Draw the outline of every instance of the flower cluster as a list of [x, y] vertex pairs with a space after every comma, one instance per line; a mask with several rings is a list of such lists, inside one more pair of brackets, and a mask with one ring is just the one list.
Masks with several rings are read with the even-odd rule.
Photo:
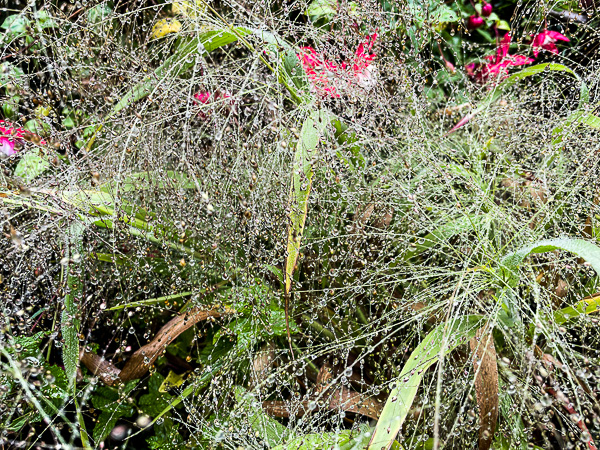
[[375, 33], [367, 37], [366, 41], [360, 44], [355, 52], [354, 59], [350, 65], [344, 62], [337, 64], [327, 60], [312, 47], [308, 46], [300, 48], [301, 52], [297, 56], [314, 89], [318, 95], [339, 98], [341, 85], [344, 81], [348, 80], [350, 84], [355, 83], [366, 89], [372, 88], [376, 81], [376, 68], [373, 62], [376, 56], [371, 52], [377, 38], [377, 34]]
[[[509, 49], [511, 41], [511, 37], [508, 32], [500, 42], [496, 50], [496, 54], [485, 56], [487, 63], [472, 63], [465, 66], [468, 75], [475, 79], [475, 81], [483, 84], [489, 81], [501, 80], [508, 77], [508, 68], [511, 66], [519, 66], [531, 64], [536, 60], [523, 55], [509, 55]], [[558, 52], [555, 42], [558, 40], [569, 42], [568, 38], [558, 32], [545, 30], [534, 37], [531, 44], [533, 53], [536, 58], [542, 49], [557, 54]]]
[[480, 83], [484, 83], [491, 79], [502, 79], [508, 76], [508, 67], [513, 66], [518, 66], [530, 64], [535, 60], [522, 55], [508, 55], [511, 40], [511, 36], [508, 32], [498, 45], [495, 55], [489, 55], [485, 57], [488, 63], [481, 63], [477, 64], [473, 63], [466, 65], [467, 74]]
[[[0, 153], [6, 156], [11, 156], [17, 153], [17, 151], [24, 145], [24, 141], [39, 140], [39, 144], [45, 145], [45, 141], [41, 140], [36, 136], [20, 128], [15, 128], [5, 121], [0, 121]], [[36, 138], [38, 139], [31, 139]]]

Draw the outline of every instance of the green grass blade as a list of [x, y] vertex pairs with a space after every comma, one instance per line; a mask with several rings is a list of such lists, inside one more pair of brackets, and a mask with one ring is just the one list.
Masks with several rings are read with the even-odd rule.
[[218, 30], [212, 30], [201, 34], [200, 37], [192, 39], [190, 42], [182, 46], [159, 67], [155, 70], [153, 75], [147, 78], [125, 94], [113, 109], [112, 114], [115, 114], [132, 104], [149, 95], [156, 86], [166, 77], [176, 77], [192, 68], [196, 63], [195, 58], [190, 58], [191, 55], [209, 53], [216, 49], [238, 40], [238, 35], [247, 35], [251, 33], [249, 29], [242, 27], [236, 27], [237, 35], [234, 31]]
[[559, 325], [575, 319], [585, 314], [590, 314], [600, 310], [600, 295], [596, 295], [589, 298], [583, 299], [572, 305], [559, 310], [554, 313], [554, 321]]
[[327, 124], [329, 113], [322, 111], [312, 111], [303, 124], [294, 157], [290, 194], [290, 207], [285, 278], [285, 287], [286, 295], [290, 293], [293, 273], [299, 254], [303, 232], [308, 210], [308, 203], [313, 177], [313, 160], [317, 155], [317, 146]]
[[75, 382], [79, 358], [79, 341], [78, 336], [80, 323], [77, 318], [78, 308], [76, 301], [82, 302], [83, 289], [83, 285], [74, 273], [74, 264], [71, 260], [76, 253], [80, 256], [83, 250], [82, 245], [83, 234], [85, 230], [85, 225], [81, 222], [77, 221], [71, 224], [68, 237], [69, 241], [67, 245], [65, 254], [68, 261], [65, 265], [65, 271], [68, 291], [64, 299], [64, 309], [61, 315], [61, 331], [64, 341], [62, 353], [66, 376], [69, 384], [69, 388], [75, 390]]
[[432, 330], [412, 353], [403, 368], [398, 378], [397, 384], [390, 394], [369, 443], [368, 450], [390, 449], [407, 416], [418, 390], [421, 381], [426, 370], [437, 361], [440, 354], [447, 354], [463, 343], [474, 337], [480, 325], [481, 316], [464, 316], [442, 324]]
[[505, 256], [501, 261], [501, 270], [507, 283], [511, 287], [517, 287], [519, 280], [518, 268], [529, 255], [539, 253], [543, 253], [558, 250], [562, 250], [570, 252], [586, 260], [600, 276], [600, 248], [592, 243], [582, 239], [560, 238], [559, 239], [543, 240], [526, 246]]
[[141, 306], [145, 306], [153, 304], [160, 303], [185, 297], [193, 295], [193, 292], [189, 291], [190, 292], [183, 292], [178, 294], [174, 294], [146, 300], [136, 301], [125, 304], [117, 305], [113, 307], [107, 309], [107, 311], [121, 310], [121, 309]]
[[422, 253], [438, 244], [441, 244], [447, 241], [454, 236], [461, 234], [475, 231], [474, 228], [484, 222], [488, 215], [480, 215], [470, 214], [450, 221], [439, 227], [417, 242], [415, 249], [406, 253], [404, 258], [407, 260]]

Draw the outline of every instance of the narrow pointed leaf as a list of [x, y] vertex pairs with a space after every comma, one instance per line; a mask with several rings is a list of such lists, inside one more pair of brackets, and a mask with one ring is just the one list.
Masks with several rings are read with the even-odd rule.
[[369, 443], [368, 450], [390, 449], [406, 418], [414, 400], [425, 371], [432, 365], [439, 360], [440, 354], [446, 354], [452, 351], [459, 345], [473, 338], [480, 326], [481, 316], [473, 315], [457, 318], [451, 322], [443, 323], [430, 332], [411, 354], [397, 380], [396, 385], [391, 391]]
[[290, 194], [290, 206], [285, 277], [285, 288], [286, 294], [290, 294], [293, 273], [299, 254], [303, 232], [308, 210], [308, 202], [312, 184], [313, 172], [312, 164], [317, 154], [317, 147], [328, 121], [328, 113], [321, 111], [313, 111], [305, 121], [301, 130], [294, 157]]
[[505, 256], [501, 262], [501, 269], [509, 286], [514, 287], [518, 285], [519, 279], [518, 268], [529, 255], [539, 253], [543, 253], [558, 250], [562, 250], [570, 252], [584, 259], [593, 267], [597, 274], [600, 274], [600, 248], [592, 243], [582, 239], [558, 238], [559, 239], [544, 240], [528, 245], [516, 251]]

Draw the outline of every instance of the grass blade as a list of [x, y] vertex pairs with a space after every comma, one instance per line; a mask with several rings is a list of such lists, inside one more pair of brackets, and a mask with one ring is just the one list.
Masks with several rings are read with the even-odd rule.
[[560, 238], [558, 239], [544, 240], [531, 244], [505, 256], [501, 262], [501, 269], [504, 273], [507, 284], [511, 287], [517, 287], [519, 280], [518, 268], [529, 255], [539, 253], [543, 253], [558, 250], [562, 250], [570, 252], [586, 260], [600, 276], [600, 248], [592, 243], [582, 239]]
[[316, 110], [311, 112], [308, 118], [304, 121], [296, 147], [292, 172], [290, 194], [290, 207], [287, 246], [287, 253], [285, 267], [285, 306], [287, 334], [291, 346], [291, 338], [289, 328], [289, 300], [291, 292], [293, 274], [298, 259], [304, 227], [308, 210], [308, 201], [312, 184], [313, 172], [312, 164], [316, 154], [317, 146], [327, 124], [329, 114], [323, 111]]
[[554, 321], [559, 325], [575, 319], [584, 314], [590, 314], [600, 310], [600, 294], [595, 294], [593, 296], [583, 299], [572, 305], [559, 310], [554, 313]]
[[395, 388], [391, 391], [369, 443], [368, 450], [390, 449], [405, 420], [416, 395], [425, 371], [438, 360], [438, 355], [449, 353], [459, 345], [473, 338], [480, 326], [481, 316], [472, 315], [461, 317], [451, 322], [444, 323], [432, 330], [411, 354], [400, 374]]
[[76, 262], [72, 261], [74, 256], [79, 255], [81, 258], [83, 233], [85, 229], [85, 225], [82, 222], [76, 221], [70, 226], [69, 238], [69, 242], [67, 243], [65, 256], [68, 262], [64, 265], [67, 282], [68, 291], [64, 299], [64, 309], [61, 316], [61, 332], [64, 339], [63, 349], [62, 353], [66, 376], [69, 384], [69, 388], [75, 390], [75, 382], [79, 359], [79, 341], [78, 336], [80, 323], [77, 318], [78, 307], [75, 300], [80, 301], [83, 294], [83, 285], [74, 273], [73, 266]]

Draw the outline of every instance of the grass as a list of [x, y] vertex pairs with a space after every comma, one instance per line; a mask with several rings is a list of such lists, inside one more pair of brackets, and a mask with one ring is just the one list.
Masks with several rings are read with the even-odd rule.
[[[7, 446], [66, 445], [96, 448], [102, 444], [127, 448], [405, 448], [594, 448], [599, 440], [597, 295], [600, 254], [598, 243], [598, 69], [577, 57], [585, 42], [573, 36], [572, 51], [547, 56], [552, 60], [514, 69], [502, 83], [480, 86], [427, 51], [428, 33], [417, 13], [402, 29], [389, 29], [394, 12], [379, 6], [359, 6], [364, 22], [354, 28], [352, 14], [290, 20], [274, 5], [263, 20], [278, 18], [280, 25], [259, 26], [252, 10], [226, 5], [192, 6], [198, 14], [178, 15], [182, 30], [156, 42], [148, 39], [152, 23], [174, 14], [169, 8], [106, 4], [100, 19], [74, 11], [65, 16], [46, 5], [58, 22], [43, 32], [47, 45], [9, 60], [28, 70], [27, 85], [21, 77], [20, 112], [49, 126], [45, 144], [25, 143], [16, 156], [1, 160], [0, 209], [7, 238], [0, 245], [1, 338], [0, 442]], [[295, 53], [310, 42], [346, 68], [329, 68], [341, 97], [319, 94]], [[355, 48], [377, 28], [376, 64], [379, 75], [373, 87], [353, 81]], [[32, 107], [43, 86], [56, 92], [39, 100], [54, 112], [43, 115]], [[59, 73], [41, 57], [68, 62], [71, 70]], [[456, 44], [447, 33], [458, 28], [450, 24], [440, 31], [446, 49]], [[22, 155], [33, 155], [45, 162], [24, 169]], [[488, 48], [472, 36], [460, 35], [477, 52]], [[522, 20], [511, 27], [531, 27], [519, 7], [511, 6]], [[401, 48], [403, 34], [411, 36], [410, 50]], [[523, 40], [510, 53], [527, 51]], [[89, 51], [73, 43], [87, 38]], [[206, 103], [193, 94], [210, 92]], [[123, 23], [122, 37], [113, 30]]]

